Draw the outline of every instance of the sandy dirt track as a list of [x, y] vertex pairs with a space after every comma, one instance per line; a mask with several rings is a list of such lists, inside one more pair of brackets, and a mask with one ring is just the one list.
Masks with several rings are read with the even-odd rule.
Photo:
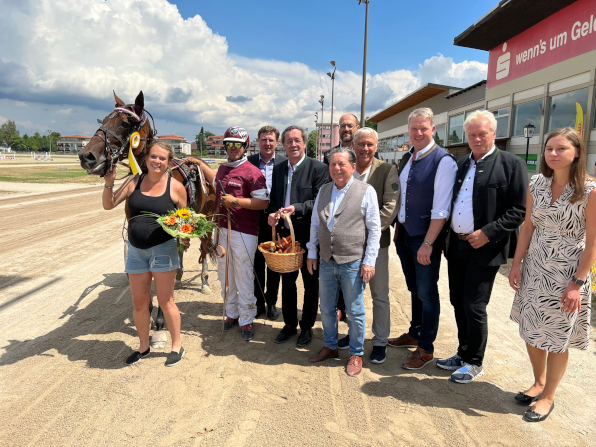
[[[182, 313], [182, 341], [188, 355], [173, 369], [162, 366], [170, 347], [128, 368], [123, 361], [137, 346], [128, 281], [123, 271], [122, 209], [103, 211], [100, 201], [101, 187], [77, 186], [72, 188], [33, 190], [19, 197], [0, 196], [0, 421], [0, 438], [4, 446], [197, 446], [404, 446], [483, 446], [583, 446], [596, 445], [596, 342], [586, 351], [571, 351], [569, 368], [557, 395], [555, 412], [542, 424], [529, 424], [521, 421], [525, 408], [514, 403], [514, 395], [532, 382], [530, 365], [515, 324], [507, 319], [513, 297], [505, 276], [499, 273], [489, 308], [490, 335], [484, 377], [466, 386], [448, 382], [449, 373], [430, 365], [414, 374], [399, 367], [408, 350], [389, 349], [387, 361], [381, 365], [369, 364], [371, 312], [370, 295], [367, 290], [367, 333], [363, 372], [354, 379], [345, 374], [348, 352], [340, 350], [340, 358], [311, 366], [306, 358], [323, 346], [320, 319], [315, 327], [313, 343], [303, 350], [295, 347], [295, 339], [281, 346], [272, 342], [284, 322], [259, 319], [255, 325], [255, 339], [244, 343], [237, 328], [221, 336], [221, 290], [212, 266], [210, 294], [199, 293], [198, 243], [187, 254], [183, 288], [174, 295]], [[410, 312], [409, 297], [394, 247], [390, 249], [392, 333], [396, 337], [408, 327]], [[449, 299], [446, 266], [443, 261], [440, 285], [442, 313], [435, 355], [452, 356], [456, 348], [456, 328]], [[347, 334], [347, 325], [340, 323], [340, 334]]]

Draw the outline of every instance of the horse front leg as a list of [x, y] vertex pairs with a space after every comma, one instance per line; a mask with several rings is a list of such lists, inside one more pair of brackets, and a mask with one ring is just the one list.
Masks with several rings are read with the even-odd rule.
[[165, 318], [162, 310], [159, 306], [157, 314], [155, 321], [155, 331], [150, 339], [150, 344], [151, 348], [156, 349], [164, 349], [167, 344], [167, 335], [165, 329]]
[[209, 272], [208, 265], [208, 260], [206, 259], [205, 258], [202, 264], [201, 277], [201, 292], [204, 293], [210, 293], [211, 291], [210, 286], [208, 280], [209, 277], [208, 272]]
[[178, 257], [179, 255], [179, 267], [177, 270], [177, 272], [175, 280], [175, 290], [181, 289], [182, 287], [182, 282], [181, 280], [184, 272], [184, 268], [183, 263], [184, 252], [179, 252]]

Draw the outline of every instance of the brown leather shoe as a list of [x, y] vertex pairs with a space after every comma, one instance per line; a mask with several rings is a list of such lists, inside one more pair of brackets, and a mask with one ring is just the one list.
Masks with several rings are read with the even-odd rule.
[[418, 347], [416, 350], [408, 355], [407, 360], [402, 363], [402, 368], [410, 370], [418, 370], [422, 368], [427, 364], [433, 359], [433, 354], [429, 354], [425, 352], [422, 348]]
[[346, 371], [349, 376], [355, 376], [359, 374], [361, 372], [362, 368], [362, 359], [361, 357], [356, 355], [352, 355], [347, 365]]
[[389, 347], [412, 348], [418, 348], [418, 340], [411, 337], [407, 332], [396, 338], [391, 338], [387, 340]]
[[329, 358], [337, 358], [338, 356], [338, 349], [332, 350], [326, 347], [323, 347], [317, 354], [313, 356], [308, 358], [309, 363], [314, 363], [318, 362], [323, 361]]

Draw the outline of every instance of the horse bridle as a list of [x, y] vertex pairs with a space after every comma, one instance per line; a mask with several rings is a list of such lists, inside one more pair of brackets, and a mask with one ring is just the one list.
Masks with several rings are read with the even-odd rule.
[[[152, 116], [145, 108], [140, 116], [134, 111], [135, 104], [128, 104], [121, 107], [116, 107], [112, 113], [102, 120], [100, 119], [97, 120], [100, 126], [94, 135], [98, 137], [104, 142], [105, 146], [104, 153], [106, 160], [104, 168], [100, 177], [104, 177], [108, 171], [121, 156], [130, 143], [130, 138], [133, 133], [139, 131], [146, 123], [148, 119], [147, 114], [150, 116], [154, 126], [150, 129], [148, 138], [142, 138], [141, 141], [151, 141], [157, 133], [154, 120]], [[119, 113], [124, 113], [129, 116], [128, 121], [131, 125], [127, 138], [124, 140], [117, 134], [110, 130], [110, 126], [111, 120]], [[120, 142], [120, 147], [113, 147], [110, 142], [110, 135]], [[99, 134], [100, 130], [104, 135]]]

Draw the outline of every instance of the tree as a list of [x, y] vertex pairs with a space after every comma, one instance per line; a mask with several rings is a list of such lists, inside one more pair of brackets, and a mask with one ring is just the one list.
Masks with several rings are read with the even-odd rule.
[[16, 127], [16, 124], [14, 120], [9, 120], [0, 126], [0, 145], [4, 140], [9, 146], [14, 136], [20, 137], [20, 134]]
[[18, 134], [13, 134], [10, 140], [9, 145], [12, 149], [14, 151], [25, 151], [28, 149], [27, 148], [23, 142], [23, 140]]
[[314, 130], [309, 133], [307, 143], [307, 156], [312, 158], [316, 158], [317, 156], [317, 149], [318, 131]]
[[204, 127], [201, 127], [201, 130], [199, 134], [195, 136], [195, 141], [197, 145], [197, 150], [201, 152], [201, 149], [205, 150], [205, 140], [210, 136], [214, 136], [215, 134], [209, 131], [204, 131]]
[[369, 117], [366, 117], [365, 120], [365, 127], [368, 127], [374, 129], [376, 132], [377, 130], [377, 123], [375, 123], [371, 121], [369, 121]]

